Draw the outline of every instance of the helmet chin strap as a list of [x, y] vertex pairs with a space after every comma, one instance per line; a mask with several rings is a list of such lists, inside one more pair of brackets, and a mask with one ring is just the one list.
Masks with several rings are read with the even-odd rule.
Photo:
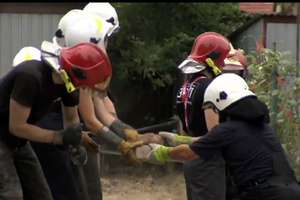
[[65, 70], [61, 69], [60, 71], [60, 75], [65, 84], [65, 86], [67, 90], [68, 93], [70, 93], [76, 90], [76, 89], [72, 82], [71, 81], [70, 77], [68, 75]]
[[64, 69], [62, 69], [59, 63], [59, 56], [61, 48], [57, 45], [53, 43], [47, 41], [43, 41], [41, 47], [42, 56], [43, 60], [45, 60], [54, 71], [59, 74], [62, 79], [64, 83], [68, 93], [70, 93], [76, 90], [76, 89], [72, 82], [70, 78]]
[[211, 58], [208, 58], [204, 61], [208, 64], [209, 68], [210, 66], [215, 76], [219, 75], [221, 72], [221, 70], [216, 66], [214, 62]]

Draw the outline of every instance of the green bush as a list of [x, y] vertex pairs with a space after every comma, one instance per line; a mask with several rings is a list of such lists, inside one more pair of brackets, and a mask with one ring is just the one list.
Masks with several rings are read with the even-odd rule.
[[282, 143], [289, 157], [298, 177], [300, 177], [300, 122], [299, 111], [300, 79], [297, 75], [297, 67], [289, 62], [290, 58], [289, 54], [285, 52], [280, 52], [269, 49], [264, 49], [260, 52], [253, 53], [248, 56], [250, 65], [249, 66], [249, 75], [248, 82], [250, 86], [255, 92], [260, 99], [266, 103], [270, 110], [271, 123], [279, 136]]

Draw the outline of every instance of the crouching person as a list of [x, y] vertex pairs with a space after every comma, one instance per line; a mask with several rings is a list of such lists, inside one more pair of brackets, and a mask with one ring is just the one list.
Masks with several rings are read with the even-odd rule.
[[300, 199], [300, 187], [298, 184], [293, 171], [288, 162], [283, 149], [273, 129], [268, 125], [269, 119], [269, 115], [268, 110], [265, 104], [258, 100], [254, 93], [250, 91], [245, 81], [239, 76], [235, 74], [230, 73], [223, 74], [215, 78], [206, 89], [204, 97], [204, 109], [211, 109], [219, 115], [220, 124], [213, 128], [210, 133], [199, 138], [190, 144], [185, 144], [174, 147], [168, 147], [156, 144], [152, 144], [145, 147], [140, 147], [136, 150], [139, 158], [154, 163], [163, 164], [171, 159], [187, 161], [199, 158], [208, 159], [216, 153], [221, 153], [238, 188], [241, 200], [255, 200], [259, 199], [270, 200], [296, 200]]

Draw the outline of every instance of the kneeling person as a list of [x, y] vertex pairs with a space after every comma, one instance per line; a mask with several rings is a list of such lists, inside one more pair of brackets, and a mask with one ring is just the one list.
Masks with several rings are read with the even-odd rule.
[[169, 159], [182, 160], [193, 160], [200, 157], [206, 160], [213, 155], [217, 153], [222, 153], [225, 161], [228, 165], [230, 171], [239, 190], [240, 195], [240, 199], [260, 199], [293, 200], [300, 199], [300, 187], [297, 183], [294, 173], [288, 162], [283, 149], [277, 137], [274, 132], [268, 124], [269, 120], [269, 115], [268, 110], [265, 104], [258, 100], [254, 93], [250, 91], [245, 81], [239, 75], [229, 73], [223, 74], [214, 79], [205, 91], [204, 100], [204, 105], [205, 109], [212, 109], [219, 114], [220, 120], [220, 124], [215, 127], [206, 135], [189, 145], [180, 145], [176, 147], [166, 147], [161, 145], [153, 144], [149, 145], [149, 151], [139, 155], [139, 157], [153, 163], [162, 164], [166, 163]]

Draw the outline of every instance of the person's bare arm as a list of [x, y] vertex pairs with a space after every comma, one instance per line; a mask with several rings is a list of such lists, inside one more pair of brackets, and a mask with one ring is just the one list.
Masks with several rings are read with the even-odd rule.
[[117, 118], [117, 114], [116, 109], [113, 102], [112, 101], [109, 97], [110, 96], [106, 96], [105, 98], [104, 96], [104, 101], [105, 107], [106, 107], [108, 112], [116, 118]]
[[99, 96], [95, 96], [94, 98], [93, 96], [93, 102], [97, 118], [105, 125], [109, 127], [116, 119], [116, 116], [109, 112], [109, 110], [106, 106], [104, 98]]
[[92, 92], [90, 89], [81, 89], [80, 92], [79, 111], [84, 122], [87, 127], [91, 133], [95, 134], [101, 140], [112, 145], [116, 146], [123, 154], [127, 154], [127, 153], [130, 149], [129, 144], [108, 128], [98, 119], [95, 113], [95, 109], [93, 101]]
[[95, 113], [94, 105], [91, 92], [89, 89], [80, 89], [79, 111], [79, 112], [85, 124], [90, 131], [95, 132], [104, 127], [102, 123], [99, 121]]
[[[55, 135], [56, 132], [52, 130], [44, 129], [34, 125], [27, 123], [31, 110], [31, 108], [29, 107], [24, 106], [20, 104], [16, 101], [12, 99], [10, 99], [9, 112], [9, 129], [11, 133], [18, 137], [30, 140], [31, 141], [46, 143], [53, 143], [54, 138], [56, 134]], [[62, 141], [57, 142], [62, 144]]]
[[[139, 134], [137, 130], [129, 125], [123, 122], [119, 119], [112, 113], [111, 112], [111, 108], [107, 108], [107, 104], [108, 102], [112, 103], [111, 100], [107, 101], [108, 99], [107, 95], [103, 93], [101, 94], [99, 93], [93, 97], [94, 108], [96, 113], [97, 118], [106, 126], [122, 138], [128, 141], [134, 142], [139, 140], [144, 142], [145, 143], [156, 143], [161, 144], [163, 143], [163, 139], [158, 135], [152, 134], [154, 133], [149, 133]], [[110, 105], [108, 106], [112, 106], [114, 105]]]
[[212, 108], [209, 108], [204, 110], [206, 125], [209, 132], [213, 127], [214, 127], [219, 124], [219, 115], [215, 112], [214, 112]]

